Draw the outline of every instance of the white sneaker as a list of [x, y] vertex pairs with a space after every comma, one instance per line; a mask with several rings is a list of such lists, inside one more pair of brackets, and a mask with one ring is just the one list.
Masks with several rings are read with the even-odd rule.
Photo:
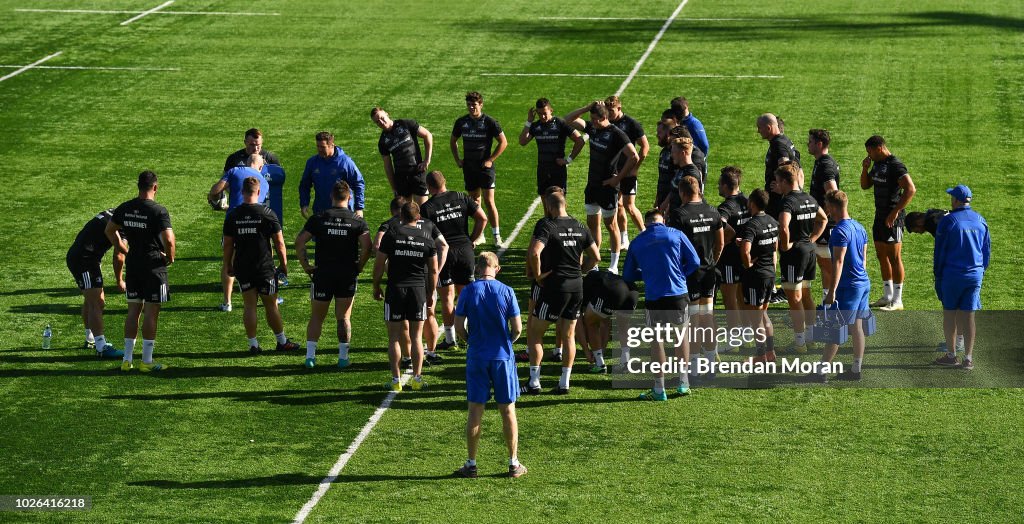
[[231, 304], [230, 303], [226, 303], [218, 306], [218, 309], [223, 312], [231, 312], [233, 308]]
[[892, 302], [887, 305], [880, 307], [880, 310], [889, 312], [890, 311], [900, 311], [904, 310], [904, 305], [900, 302]]
[[628, 239], [620, 242], [620, 249], [623, 250], [627, 250], [629, 246], [630, 243]]
[[868, 305], [871, 307], [877, 308], [881, 307], [883, 308], [889, 306], [891, 303], [891, 299], [887, 299], [882, 297]]
[[473, 243], [474, 247], [478, 246], [484, 243], [485, 239], [483, 234], [481, 234], [478, 238], [473, 241]]
[[501, 236], [502, 235], [495, 235], [494, 238], [494, 244], [496, 248], [500, 248], [504, 246], [504, 242]]
[[608, 271], [613, 274], [617, 274], [616, 275], [620, 272], [619, 271], [617, 267], [609, 266]]

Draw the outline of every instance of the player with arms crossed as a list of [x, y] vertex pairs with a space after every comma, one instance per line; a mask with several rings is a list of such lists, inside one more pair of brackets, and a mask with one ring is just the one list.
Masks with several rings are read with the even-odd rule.
[[[823, 209], [826, 193], [839, 189], [840, 173], [840, 167], [838, 163], [829, 153], [829, 147], [831, 138], [828, 130], [822, 129], [810, 129], [807, 144], [808, 151], [815, 159], [812, 171], [809, 194]], [[822, 287], [826, 291], [832, 288], [832, 263], [829, 245], [829, 235], [835, 224], [830, 218], [824, 231], [818, 238], [815, 245], [815, 251], [818, 267], [821, 271]]]
[[778, 223], [764, 211], [769, 205], [768, 192], [758, 187], [748, 198], [748, 208], [751, 216], [736, 240], [739, 247], [741, 263], [744, 269], [742, 277], [742, 287], [744, 302], [744, 309], [747, 313], [746, 325], [757, 333], [758, 328], [763, 328], [766, 338], [763, 344], [759, 342], [752, 362], [774, 362], [776, 358], [774, 347], [774, 334], [773, 325], [767, 314], [767, 309], [775, 288], [775, 272], [779, 230]]
[[[537, 194], [541, 197], [550, 186], [562, 187], [563, 192], [567, 191], [567, 168], [581, 152], [585, 143], [579, 131], [569, 126], [562, 118], [554, 116], [549, 99], [541, 98], [536, 101], [535, 107], [529, 109], [527, 120], [519, 136], [519, 144], [524, 147], [532, 140], [537, 141]], [[567, 137], [573, 141], [573, 149], [569, 155], [565, 156], [565, 146]]]
[[[370, 113], [371, 118], [382, 131], [378, 143], [378, 150], [383, 161], [385, 173], [395, 195], [399, 195], [420, 205], [427, 200], [428, 192], [424, 177], [432, 158], [433, 136], [427, 128], [420, 126], [416, 120], [408, 119], [392, 120], [387, 112], [379, 107], [374, 107]], [[421, 154], [419, 142], [422, 138], [425, 154], [425, 159]]]
[[[744, 268], [741, 262], [738, 245], [735, 241], [740, 235], [744, 226], [750, 217], [746, 197], [740, 189], [743, 174], [739, 167], [727, 166], [721, 169], [718, 185], [719, 195], [725, 199], [717, 208], [724, 223], [724, 247], [717, 266], [721, 277], [721, 286], [727, 324], [730, 329], [741, 327], [742, 323], [741, 305], [743, 301], [741, 281]], [[719, 350], [731, 351], [732, 347], [727, 346]]]
[[[103, 256], [113, 246], [104, 231], [113, 214], [114, 209], [108, 209], [99, 213], [86, 223], [67, 252], [66, 263], [84, 297], [81, 314], [85, 330], [85, 348], [96, 348], [97, 357], [106, 358], [123, 358], [123, 352], [108, 344], [105, 337], [103, 315], [105, 304], [105, 298], [102, 273], [100, 268]], [[125, 282], [123, 278], [123, 270], [125, 259], [124, 253], [115, 250], [112, 262], [118, 290], [125, 291]]]
[[620, 242], [623, 249], [629, 248], [627, 215], [634, 223], [639, 231], [643, 232], [644, 226], [643, 216], [635, 204], [638, 182], [637, 178], [639, 167], [650, 152], [650, 145], [642, 126], [639, 121], [623, 112], [620, 98], [616, 96], [610, 96], [605, 99], [605, 104], [609, 111], [609, 119], [612, 124], [624, 131], [635, 148], [638, 154], [638, 159], [629, 170], [624, 169], [626, 161], [626, 157], [619, 157], [617, 170], [624, 175], [619, 184], [619, 194], [620, 198], [616, 221], [620, 232]]
[[[482, 200], [494, 237], [494, 244], [499, 247], [502, 243], [500, 232], [500, 219], [494, 199], [495, 175], [494, 163], [507, 147], [507, 140], [499, 123], [493, 118], [483, 113], [483, 96], [476, 91], [467, 93], [465, 98], [468, 114], [461, 117], [455, 122], [450, 141], [451, 150], [456, 164], [463, 170], [465, 189], [480, 206]], [[463, 141], [463, 155], [461, 158], [457, 141], [461, 137]], [[492, 152], [493, 141], [497, 139], [497, 148]]]

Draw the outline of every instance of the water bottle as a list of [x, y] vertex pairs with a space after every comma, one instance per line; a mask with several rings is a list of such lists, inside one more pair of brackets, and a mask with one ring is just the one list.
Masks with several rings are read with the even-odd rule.
[[51, 345], [52, 332], [51, 325], [47, 324], [43, 332], [42, 349], [50, 349]]

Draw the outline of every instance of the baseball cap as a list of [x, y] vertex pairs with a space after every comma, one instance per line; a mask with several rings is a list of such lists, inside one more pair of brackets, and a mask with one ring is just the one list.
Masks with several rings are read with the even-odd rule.
[[972, 193], [970, 188], [965, 185], [961, 184], [949, 189], [948, 188], [946, 192], [951, 195], [959, 201], [964, 202], [970, 202], [972, 198]]

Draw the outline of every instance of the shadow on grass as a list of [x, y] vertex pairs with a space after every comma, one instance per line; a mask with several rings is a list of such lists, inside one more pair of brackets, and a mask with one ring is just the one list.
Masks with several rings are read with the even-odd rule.
[[[210, 480], [195, 481], [157, 480], [149, 480], [130, 482], [127, 485], [158, 488], [163, 489], [224, 489], [318, 484], [323, 480], [323, 476], [315, 476], [303, 473], [291, 473], [268, 476], [240, 479]], [[341, 475], [335, 479], [333, 483], [404, 481], [452, 479], [451, 474], [436, 475]], [[499, 474], [494, 476], [508, 476]]]

